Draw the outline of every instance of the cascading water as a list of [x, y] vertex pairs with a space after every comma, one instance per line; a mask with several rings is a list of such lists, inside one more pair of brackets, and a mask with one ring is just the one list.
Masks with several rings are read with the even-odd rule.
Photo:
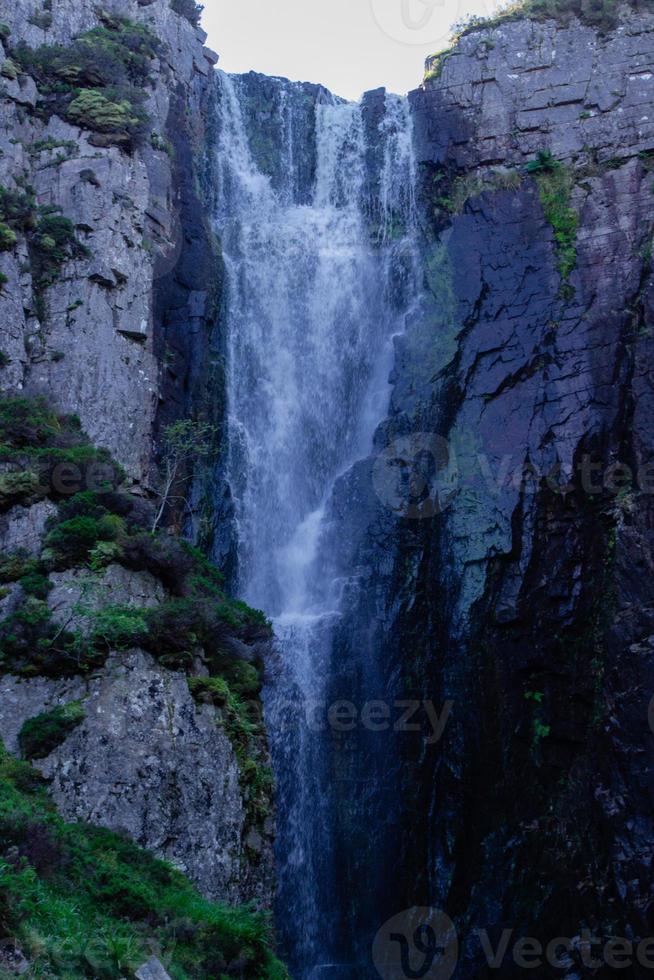
[[[372, 144], [362, 106], [343, 102], [314, 89], [311, 131], [307, 132], [306, 88], [273, 79], [276, 159], [266, 174], [259, 158], [266, 156], [257, 124], [247, 117], [243, 79], [220, 74], [219, 200], [217, 224], [223, 247], [228, 284], [229, 478], [235, 503], [239, 561], [238, 592], [273, 618], [278, 642], [278, 664], [269, 670], [266, 709], [278, 787], [278, 927], [284, 953], [296, 980], [351, 975], [337, 970], [352, 957], [341, 945], [335, 809], [339, 806], [332, 792], [329, 734], [324, 725], [312, 723], [312, 710], [329, 696], [335, 633], [342, 618], [344, 594], [354, 586], [350, 569], [337, 569], [325, 530], [325, 514], [335, 480], [356, 460], [371, 452], [373, 433], [387, 409], [394, 335], [403, 332], [410, 297], [417, 295], [414, 203], [415, 169], [408, 101], [387, 94]], [[308, 185], [299, 159], [313, 140], [312, 179]]]

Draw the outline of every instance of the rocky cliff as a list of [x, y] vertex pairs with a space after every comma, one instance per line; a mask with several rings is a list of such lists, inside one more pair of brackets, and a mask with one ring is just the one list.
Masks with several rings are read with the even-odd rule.
[[[577, 937], [559, 971], [543, 965], [538, 975], [579, 975], [581, 932], [637, 938], [650, 934], [652, 907], [652, 739], [647, 710], [652, 696], [651, 459], [652, 298], [654, 21], [650, 13], [622, 8], [618, 22], [604, 32], [573, 19], [506, 18], [468, 30], [453, 48], [429, 61], [424, 86], [411, 96], [416, 128], [427, 299], [397, 343], [391, 412], [376, 438], [381, 456], [357, 467], [338, 489], [332, 511], [341, 528], [343, 566], [359, 568], [369, 586], [351, 613], [349, 655], [335, 688], [341, 698], [356, 677], [354, 661], [374, 622], [386, 690], [453, 705], [451, 718], [438, 745], [397, 740], [397, 780], [404, 792], [376, 801], [391, 828], [353, 854], [344, 845], [350, 890], [381, 846], [398, 855], [391, 877], [377, 885], [388, 916], [403, 905], [435, 905], [455, 920], [463, 951], [456, 977], [485, 976], [477, 928], [540, 938]], [[361, 813], [348, 785], [344, 819], [343, 841]], [[508, 953], [501, 976], [523, 975]], [[409, 473], [406, 490], [398, 486], [396, 473]], [[366, 912], [373, 930], [380, 904]], [[389, 749], [379, 771], [391, 765]], [[368, 891], [357, 899], [366, 910]]]
[[[324, 686], [330, 701], [408, 700], [453, 708], [441, 736], [341, 732], [328, 740], [329, 810], [335, 840], [328, 897], [339, 961], [370, 965], [370, 941], [383, 920], [412, 905], [438, 906], [456, 923], [462, 949], [456, 977], [486, 976], [475, 930], [574, 940], [560, 969], [537, 974], [580, 976], [581, 935], [645, 937], [652, 914], [652, 735], [647, 714], [654, 687], [651, 427], [654, 17], [645, 5], [614, 9], [609, 23], [512, 15], [467, 30], [452, 49], [430, 59], [423, 86], [411, 95], [418, 169], [417, 204], [424, 286], [396, 343], [390, 410], [375, 437], [375, 454], [340, 477], [327, 509], [334, 577], [349, 583]], [[261, 671], [271, 634], [264, 617], [230, 598], [216, 569], [172, 532], [183, 531], [233, 572], [230, 490], [222, 481], [225, 340], [220, 325], [223, 269], [207, 213], [213, 201], [213, 56], [184, 2], [53, 0], [39, 8], [0, 2], [0, 548], [0, 732], [7, 751], [0, 752], [0, 964], [73, 965], [79, 975], [120, 976], [140, 965], [148, 949], [191, 976], [280, 976], [260, 921], [209, 903], [129, 840], [177, 866], [207, 898], [269, 906], [273, 889], [271, 783], [260, 705]], [[168, 428], [182, 417], [200, 421], [208, 434], [201, 467], [181, 475], [186, 506], [167, 508], [168, 529], [153, 531]], [[252, 155], [275, 185], [282, 177], [268, 80], [250, 75], [242, 85]], [[369, 173], [374, 173], [384, 92], [363, 102]], [[325, 90], [306, 85], [289, 93], [307, 129]], [[309, 137], [296, 159], [308, 195], [316, 165]], [[80, 916], [66, 905], [73, 890], [94, 930], [73, 946]], [[123, 935], [125, 906], [139, 927]], [[508, 957], [501, 976], [523, 975]]]
[[[206, 209], [209, 183], [214, 54], [205, 47], [194, 4], [154, 0], [110, 0], [104, 5], [56, 0], [40, 5], [0, 4], [0, 382], [3, 418], [0, 533], [2, 584], [0, 735], [8, 751], [30, 759], [45, 778], [61, 816], [72, 823], [94, 824], [126, 836], [183, 871], [207, 899], [269, 908], [273, 888], [271, 786], [259, 698], [260, 673], [269, 627], [223, 595], [217, 572], [166, 530], [153, 534], [165, 431], [180, 418], [198, 420], [207, 438], [200, 454], [207, 465], [176, 474], [183, 507], [170, 497], [166, 522], [209, 548], [214, 530], [205, 490], [221, 438], [223, 383], [217, 320], [221, 296], [221, 262]], [[216, 939], [213, 964], [196, 961], [197, 976], [259, 970], [266, 957], [252, 920], [234, 943]], [[26, 958], [38, 955], [25, 937], [35, 921], [2, 913], [3, 937], [24, 936]], [[164, 632], [153, 640], [153, 617], [177, 626], [176, 653], [166, 656]], [[155, 563], [127, 558], [137, 535]], [[56, 969], [48, 928], [39, 955], [49, 969]], [[26, 854], [22, 834], [3, 825], [6, 842]], [[159, 937], [156, 952], [164, 958], [177, 940]], [[138, 962], [141, 938], [123, 966]], [[203, 635], [221, 661], [212, 663]], [[67, 968], [83, 968], [71, 952]]]

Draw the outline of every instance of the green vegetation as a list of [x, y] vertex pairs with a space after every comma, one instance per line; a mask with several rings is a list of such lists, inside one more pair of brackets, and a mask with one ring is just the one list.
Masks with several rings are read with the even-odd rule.
[[20, 190], [12, 190], [0, 185], [0, 251], [13, 248], [17, 241], [18, 233], [26, 235], [30, 258], [30, 266], [38, 316], [42, 319], [46, 314], [44, 291], [56, 281], [65, 262], [88, 255], [88, 251], [77, 239], [73, 223], [60, 213], [61, 209], [52, 205], [37, 205], [34, 189], [28, 186]]
[[452, 49], [450, 48], [428, 57], [425, 66], [425, 72], [423, 80], [423, 84], [433, 81], [440, 78], [445, 64], [452, 53]]
[[50, 152], [56, 150], [62, 151], [60, 155], [66, 160], [77, 151], [78, 145], [75, 141], [69, 140], [60, 140], [50, 136], [30, 143], [26, 147], [30, 157], [35, 157], [44, 152]]
[[20, 503], [24, 505], [35, 502], [45, 495], [40, 486], [40, 482], [37, 474], [30, 471], [18, 470], [20, 471], [11, 471], [0, 475], [0, 510], [7, 509], [15, 504]]
[[160, 52], [161, 44], [148, 27], [125, 19], [103, 14], [103, 25], [86, 32], [68, 46], [46, 44], [34, 50], [21, 43], [11, 54], [22, 69], [34, 77], [44, 98], [43, 110], [47, 116], [57, 112], [72, 123], [101, 135], [100, 142], [116, 144], [130, 150], [147, 130], [148, 116], [144, 106], [146, 99], [145, 87], [149, 84], [152, 61]]
[[0, 222], [0, 251], [8, 251], [14, 248], [18, 240], [16, 234], [8, 225], [3, 222]]
[[52, 25], [53, 20], [51, 11], [47, 10], [40, 12], [36, 12], [31, 15], [28, 22], [42, 30], [48, 30]]
[[564, 284], [577, 263], [576, 239], [579, 221], [578, 213], [569, 205], [573, 183], [572, 174], [564, 164], [554, 158], [549, 151], [540, 151], [535, 159], [526, 166], [526, 172], [535, 178], [539, 188], [540, 197], [546, 219], [552, 226], [557, 247], [559, 271]]
[[131, 145], [135, 137], [144, 131], [149, 117], [141, 104], [141, 95], [134, 89], [111, 88], [106, 90], [92, 89], [84, 89], [68, 106], [67, 117], [69, 121], [81, 127], [100, 133], [113, 135], [114, 141]]
[[267, 918], [246, 908], [231, 908], [203, 900], [181, 874], [119, 835], [81, 823], [68, 825], [57, 815], [44, 790], [40, 777], [27, 764], [16, 761], [0, 746], [0, 933], [15, 940], [31, 963], [34, 976], [75, 980], [82, 976], [111, 980], [130, 975], [154, 953], [158, 956], [174, 980], [217, 980], [220, 976], [237, 975], [246, 980], [286, 980], [286, 971], [271, 953]]
[[202, 12], [204, 8], [193, 0], [171, 0], [171, 7], [175, 12], [189, 21], [194, 26], [199, 26]]
[[485, 18], [473, 15], [454, 26], [454, 42], [473, 32], [500, 26], [507, 22], [527, 18], [539, 21], [554, 19], [565, 25], [573, 18], [577, 18], [584, 24], [592, 27], [602, 34], [615, 30], [619, 22], [618, 16], [621, 7], [631, 7], [637, 10], [647, 10], [651, 7], [649, 0], [517, 0], [506, 5], [495, 17]]
[[[122, 469], [113, 462], [109, 453], [92, 446], [79, 427], [79, 420], [72, 416], [58, 416], [43, 399], [15, 398], [0, 400], [0, 463], [13, 463], [22, 473], [22, 478], [13, 473], [7, 475], [13, 488], [20, 488], [22, 479], [26, 502], [36, 496], [49, 496], [55, 500], [69, 497], [86, 486], [92, 485], [101, 488], [116, 487], [124, 477]], [[0, 510], [13, 502], [23, 502], [14, 495], [4, 505], [0, 498]]]
[[[239, 643], [251, 646], [270, 637], [270, 626], [263, 614], [226, 595], [222, 575], [194, 546], [164, 530], [151, 532], [156, 507], [120, 488], [124, 475], [108, 454], [94, 449], [85, 437], [76, 418], [58, 415], [42, 399], [0, 399], [0, 462], [9, 461], [18, 467], [0, 477], [0, 506], [47, 497], [58, 502], [57, 514], [47, 524], [40, 557], [19, 552], [4, 555], [0, 561], [0, 586], [20, 583], [25, 599], [0, 624], [0, 670], [22, 676], [75, 677], [101, 668], [110, 652], [140, 646], [166, 667], [192, 673], [200, 656], [211, 678], [191, 678], [189, 683], [196, 700], [214, 704], [236, 752], [249, 826], [260, 828], [269, 812], [272, 777], [267, 765], [260, 699], [262, 664], [246, 662], [230, 651]], [[70, 625], [54, 623], [47, 601], [50, 571], [86, 567], [90, 582], [113, 562], [135, 571], [148, 571], [163, 583], [168, 597], [153, 608], [108, 604], [99, 607], [79, 601]], [[55, 729], [61, 734], [67, 717], [37, 718], [23, 736], [45, 746]], [[185, 426], [179, 431], [195, 439], [196, 428]], [[86, 618], [88, 629], [80, 629], [80, 618]], [[93, 489], [85, 486], [93, 473]]]
[[468, 201], [487, 191], [513, 190], [520, 186], [523, 177], [517, 169], [498, 169], [474, 170], [448, 179], [448, 175], [442, 170], [438, 170], [433, 176], [431, 192], [435, 207], [441, 211], [446, 211], [452, 214], [461, 214]]
[[[8, 554], [0, 565], [0, 584], [31, 578], [28, 599], [14, 614], [0, 624], [0, 665], [20, 674], [68, 675], [93, 670], [103, 662], [109, 650], [139, 644], [168, 666], [190, 669], [200, 648], [212, 672], [227, 676], [237, 693], [259, 694], [259, 670], [248, 664], [233, 665], [221, 647], [230, 635], [250, 644], [271, 634], [265, 615], [225, 595], [221, 573], [193, 546], [168, 532], [150, 532], [154, 511], [151, 505], [119, 488], [125, 475], [107, 453], [90, 446], [75, 417], [59, 416], [42, 399], [0, 399], [0, 462], [13, 462], [17, 468], [0, 477], [0, 508], [48, 497], [59, 502], [58, 512], [47, 527], [40, 559]], [[90, 640], [54, 625], [46, 601], [49, 571], [84, 566], [98, 572], [115, 561], [134, 571], [148, 571], [161, 581], [170, 594], [165, 603], [148, 610], [110, 605], [92, 615]]]
[[[227, 676], [197, 677], [189, 678], [189, 688], [194, 698], [201, 704], [211, 704], [221, 709], [224, 728], [234, 748], [239, 767], [241, 789], [245, 803], [248, 826], [260, 829], [270, 813], [270, 802], [274, 776], [261, 751], [261, 739], [264, 733], [260, 703], [256, 700], [247, 700], [248, 695], [252, 698], [260, 692], [261, 683], [258, 672], [250, 665], [232, 661], [230, 666], [223, 670]], [[248, 668], [252, 670], [251, 685], [246, 691], [235, 677], [237, 669]]]
[[0, 67], [0, 75], [10, 80], [15, 80], [20, 75], [20, 65], [11, 58], [6, 58]]
[[20, 731], [18, 738], [20, 749], [24, 758], [34, 760], [45, 758], [56, 748], [63, 743], [70, 733], [84, 720], [85, 714], [84, 708], [81, 702], [75, 701], [39, 715], [25, 722]]

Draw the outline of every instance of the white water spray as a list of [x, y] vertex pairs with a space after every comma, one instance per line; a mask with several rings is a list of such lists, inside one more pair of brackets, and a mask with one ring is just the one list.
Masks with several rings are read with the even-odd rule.
[[[315, 110], [315, 182], [311, 192], [302, 194], [294, 150], [294, 138], [311, 138], [295, 130], [291, 83], [277, 82], [283, 179], [279, 187], [256, 166], [244, 117], [240, 79], [221, 74], [219, 166], [220, 200], [217, 222], [228, 276], [229, 476], [238, 516], [239, 593], [274, 618], [280, 654], [279, 674], [272, 677], [265, 699], [279, 789], [278, 809], [280, 901], [293, 925], [288, 936], [297, 979], [304, 980], [323, 962], [329, 913], [323, 906], [329, 893], [330, 810], [321, 744], [302, 723], [307, 706], [320, 701], [328, 677], [334, 621], [339, 617], [339, 583], [325, 581], [323, 514], [336, 477], [371, 450], [373, 432], [387, 411], [394, 336], [403, 331], [407, 308], [394, 297], [398, 268], [415, 277], [415, 164], [410, 113], [406, 100], [388, 95], [377, 135], [381, 161], [372, 191], [362, 107], [332, 99], [319, 101]], [[418, 294], [416, 282], [403, 292]]]

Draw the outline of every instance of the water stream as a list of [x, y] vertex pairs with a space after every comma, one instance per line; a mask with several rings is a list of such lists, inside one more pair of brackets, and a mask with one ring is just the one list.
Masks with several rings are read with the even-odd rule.
[[[333, 560], [324, 520], [335, 480], [372, 449], [373, 433], [387, 411], [394, 336], [403, 332], [412, 293], [411, 276], [415, 274], [415, 163], [410, 112], [406, 100], [388, 94], [371, 137], [364, 108], [281, 80], [268, 81], [273, 88], [274, 159], [265, 170], [263, 136], [243, 79], [220, 74], [219, 200], [216, 221], [224, 252], [228, 292], [229, 479], [236, 508], [239, 594], [273, 618], [277, 637], [277, 664], [271, 668], [265, 700], [278, 788], [278, 931], [294, 980], [319, 980], [358, 975], [348, 950], [340, 949], [339, 854], [344, 842], [337, 842], [329, 727], [317, 722], [316, 709], [329, 695], [336, 629], [342, 616], [344, 593], [355, 580]], [[306, 148], [310, 143], [313, 161], [307, 181]], [[269, 104], [259, 110], [270, 126]], [[374, 660], [374, 649], [361, 654]]]

